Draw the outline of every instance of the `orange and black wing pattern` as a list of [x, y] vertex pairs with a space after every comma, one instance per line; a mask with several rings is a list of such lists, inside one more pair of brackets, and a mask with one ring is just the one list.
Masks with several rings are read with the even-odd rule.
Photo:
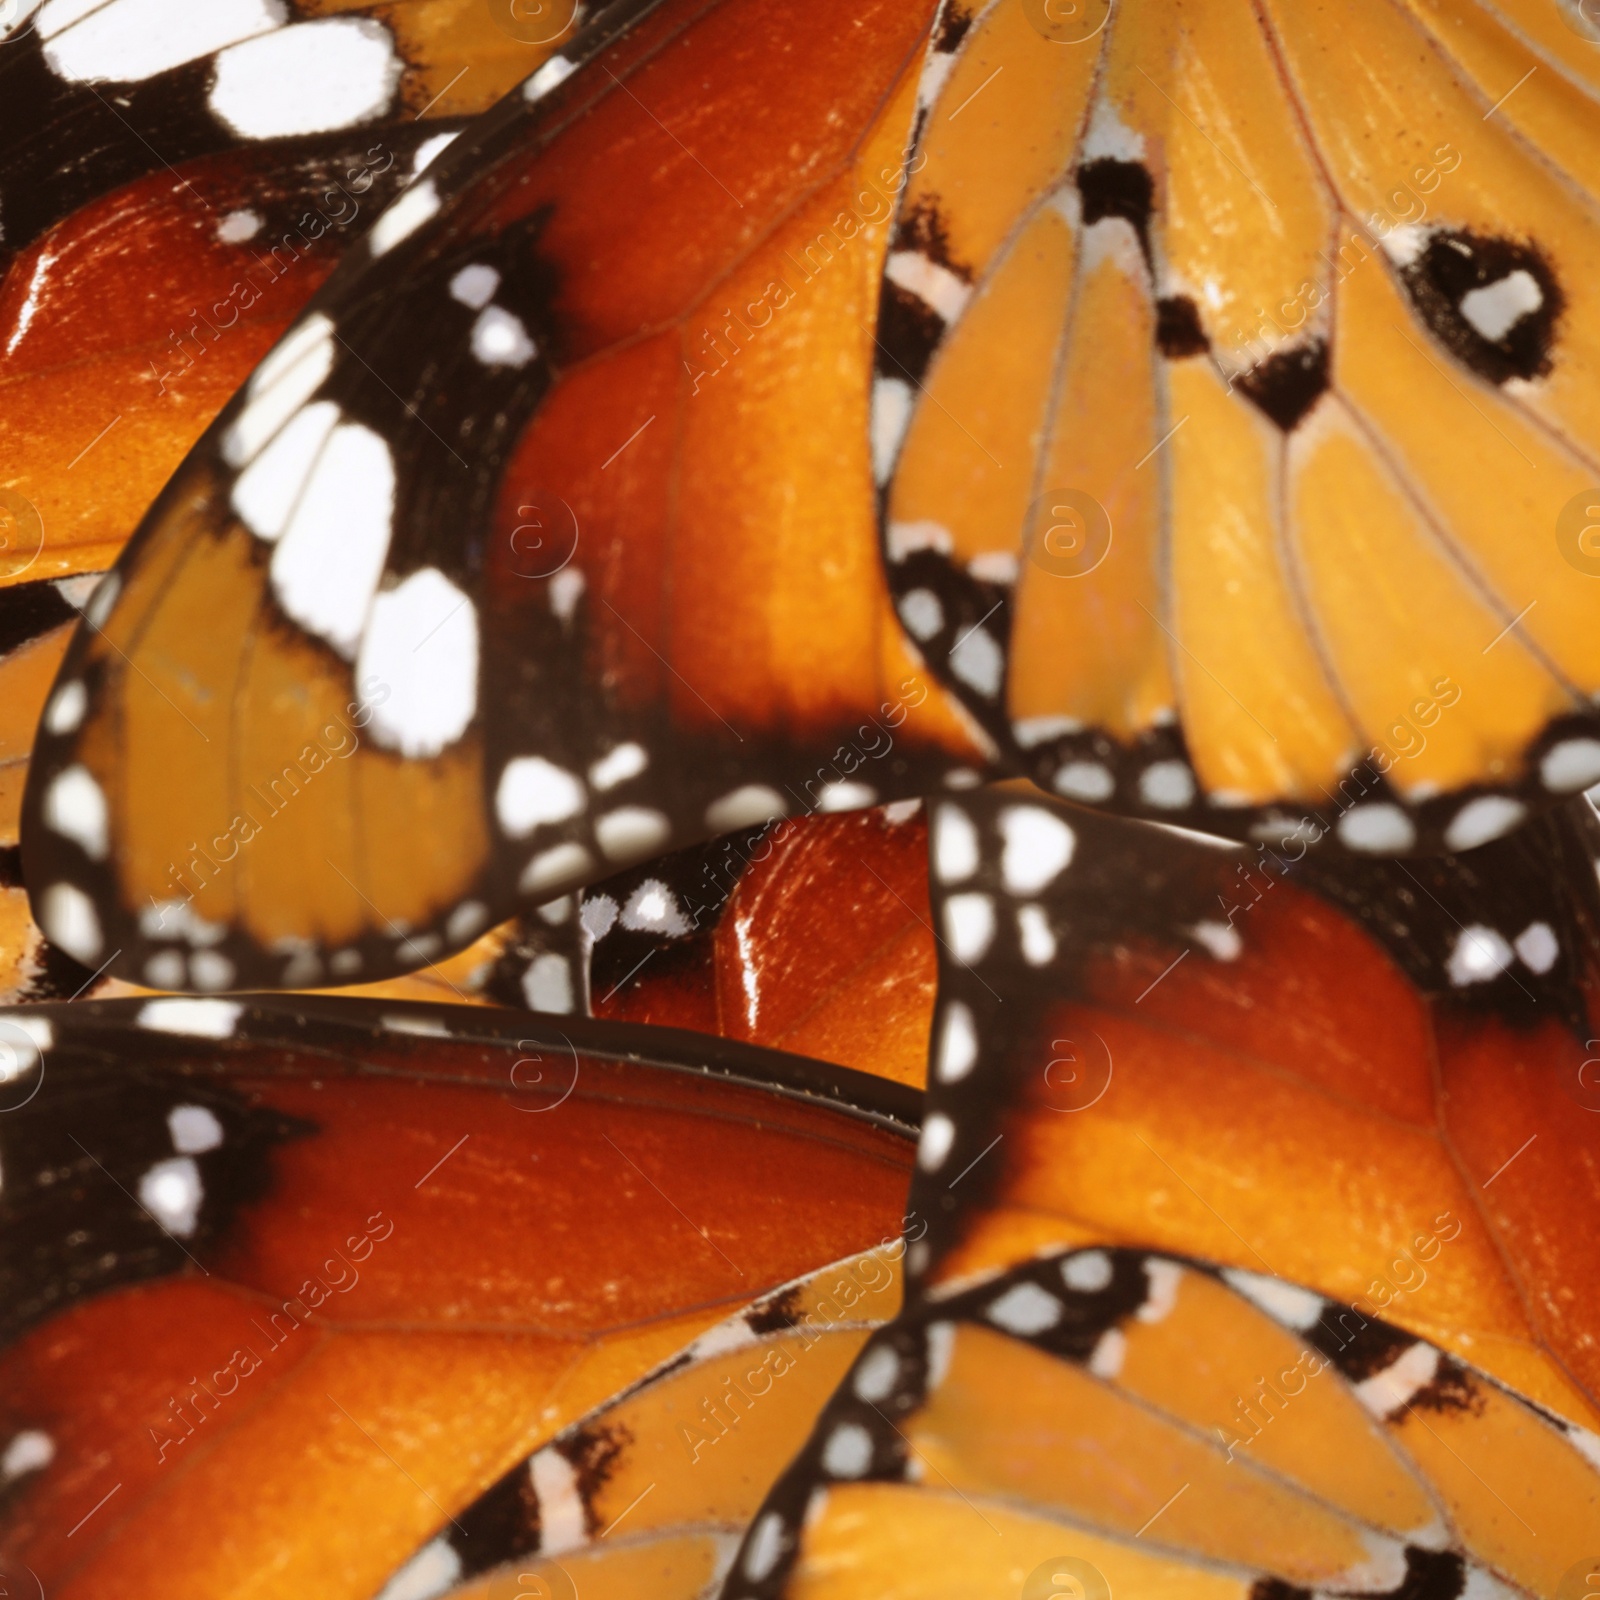
[[[757, 0], [637, 2], [601, 11], [397, 198], [172, 479], [65, 664], [28, 826], [30, 869], [52, 938], [146, 983], [279, 983], [310, 966], [352, 982], [420, 963], [512, 911], [631, 863], [779, 813], [856, 808], [986, 774], [1030, 773], [1064, 796], [1243, 836], [1311, 839], [1374, 855], [1482, 844], [1599, 773], [1585, 539], [1591, 354], [1581, 258], [1594, 200], [1580, 180], [1594, 65], [1581, 33], [1520, 6], [1456, 28], [1425, 4], [1375, 6], [1364, 44], [1334, 71], [1331, 13], [1131, 4], [1085, 38], [1057, 37], [1023, 6], [888, 6], [798, 17]], [[1110, 520], [1107, 559], [1077, 571], [1057, 486]], [[1303, 322], [1263, 334], [1252, 308], [1305, 291]], [[1399, 221], [1381, 212], [1391, 167], [1430, 201]], [[1046, 499], [1059, 554], [1027, 560], [1030, 519]], [[1256, 108], [1215, 141], [1195, 131], [1234, 103]], [[1418, 62], [1392, 102], [1376, 57]], [[173, 797], [162, 777], [180, 765], [196, 777]], [[1366, 254], [1339, 276], [1348, 229]]]
[[1585, 802], [1468, 856], [1372, 864], [1235, 846], [1065, 808], [1021, 787], [940, 799], [931, 809], [930, 877], [940, 955], [926, 1110], [908, 1216], [908, 1309], [870, 1344], [748, 1535], [724, 1596], [894, 1593], [895, 1574], [918, 1573], [916, 1594], [1013, 1593], [1052, 1560], [1085, 1583], [1277, 1592], [1564, 1594], [1600, 1515], [1600, 1376], [1585, 1286], [1598, 1269], [1586, 1216], [1597, 1200], [1592, 991], [1600, 955], [1599, 828]]
[[[6, 1112], [0, 1119], [0, 1271], [5, 1285], [0, 1420], [3, 1550], [55, 1595], [189, 1596], [302, 1592], [369, 1600], [441, 1531], [472, 1532], [470, 1570], [529, 1550], [523, 1527], [496, 1546], [489, 1529], [515, 1495], [496, 1486], [545, 1446], [581, 1461], [565, 1430], [754, 1302], [770, 1302], [739, 1324], [751, 1335], [808, 1325], [779, 1345], [812, 1350], [811, 1307], [829, 1344], [795, 1360], [811, 1377], [781, 1386], [762, 1414], [784, 1413], [776, 1443], [720, 1483], [759, 1500], [867, 1331], [895, 1310], [916, 1097], [897, 1086], [818, 1063], [661, 1030], [390, 1002], [301, 999], [290, 1005], [182, 996], [24, 1008], [0, 1017]], [[584, 1507], [546, 1505], [544, 1550], [580, 1542], [612, 1501], [592, 1494]], [[724, 1422], [690, 1411], [704, 1457], [742, 1457], [739, 1443], [716, 1452]], [[844, 1257], [845, 1307], [822, 1279], [809, 1291], [784, 1287]], [[735, 1355], [764, 1360], [724, 1336], [701, 1349], [719, 1383]], [[725, 1543], [742, 1531], [741, 1505], [706, 1494]], [[532, 1482], [576, 1488], [545, 1457]], [[716, 1475], [709, 1463], [677, 1501]]]

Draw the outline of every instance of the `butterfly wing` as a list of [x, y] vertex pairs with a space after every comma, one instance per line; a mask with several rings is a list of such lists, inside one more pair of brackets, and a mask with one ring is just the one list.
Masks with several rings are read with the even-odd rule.
[[941, 969], [919, 1163], [909, 1203], [908, 1309], [871, 1342], [747, 1535], [722, 1595], [1060, 1593], [1062, 1586], [1381, 1593], [1566, 1592], [1600, 1503], [1595, 1370], [1559, 1287], [1594, 1276], [1571, 1205], [1592, 1205], [1588, 995], [1597, 954], [1596, 825], [1584, 804], [1465, 857], [1378, 864], [1248, 850], [1055, 806], [1021, 787], [942, 798], [932, 807], [930, 869]]
[[1529, 805], [1585, 786], [1600, 770], [1589, 705], [1599, 669], [1579, 538], [1596, 457], [1593, 313], [1575, 267], [1596, 217], [1586, 182], [1596, 80], [1581, 38], [1526, 6], [1475, 7], [1470, 23], [1420, 4], [1363, 10], [1356, 41], [1333, 15], [1270, 5], [1243, 20], [1229, 6], [1090, 8], [1059, 24], [1024, 6], [953, 7], [926, 69], [929, 100], [885, 271], [873, 415], [887, 569], [901, 615], [935, 668], [1003, 750], [1047, 788], [1079, 800], [1263, 839], [1313, 824], [1354, 850], [1467, 849], [1514, 826]]
[[[832, 71], [823, 28], [794, 43], [813, 64], [764, 101], [771, 136], [721, 160], [723, 191], [681, 147], [710, 114], [696, 66], [759, 30], [737, 5], [684, 16], [666, 5], [614, 39], [601, 24], [573, 51], [594, 56], [587, 71], [542, 76], [466, 136], [376, 224], [363, 255], [278, 348], [168, 488], [61, 679], [82, 685], [84, 717], [49, 741], [36, 792], [80, 766], [103, 801], [107, 835], [67, 843], [78, 881], [69, 885], [49, 802], [26, 828], [44, 926], [64, 947], [161, 986], [379, 977], [464, 942], [522, 897], [534, 903], [633, 859], [792, 807], [857, 805], [877, 792], [855, 773], [870, 759], [884, 789], [919, 788], [972, 747], [914, 673], [879, 590], [869, 583], [853, 612], [886, 625], [802, 688], [784, 664], [691, 656], [735, 641], [659, 611], [635, 511], [652, 503], [683, 430], [700, 426], [676, 344], [713, 276], [747, 255], [754, 227], [847, 190], [857, 172], [890, 163], [902, 143], [919, 19], [882, 9], [849, 104], [824, 112], [818, 85]], [[623, 260], [686, 202], [706, 202], [691, 248], [637, 305], [622, 286], [650, 281]], [[840, 533], [839, 599], [873, 567], [865, 504]], [[777, 628], [768, 641], [787, 660], [825, 656], [814, 610]], [[679, 394], [672, 428], [618, 413], [660, 381]], [[824, 283], [870, 301], [869, 237]], [[673, 556], [687, 595], [720, 565], [706, 541]], [[147, 811], [147, 779], [176, 761], [195, 781]], [[648, 347], [627, 343], [640, 314], [679, 326]], [[655, 378], [612, 382], [610, 362], [649, 361]], [[754, 716], [703, 698], [719, 684], [747, 695]], [[619, 275], [580, 269], [609, 235]], [[793, 572], [810, 567], [817, 549], [798, 535], [785, 543]], [[596, 193], [627, 194], [627, 221], [588, 204]], [[885, 92], [872, 64], [888, 57], [908, 87]], [[745, 108], [751, 90], [734, 76], [716, 106]], [[807, 741], [822, 729], [838, 757], [819, 767]], [[225, 930], [202, 953], [189, 940], [200, 923]], [[569, 520], [537, 534], [541, 508]]]
[[[789, 1058], [670, 1034], [569, 1020], [559, 1030], [464, 1008], [310, 999], [284, 1010], [233, 1001], [179, 998], [31, 1007], [0, 1020], [8, 1110], [0, 1130], [4, 1213], [6, 1550], [56, 1592], [96, 1593], [113, 1567], [126, 1593], [213, 1594], [225, 1568], [248, 1570], [262, 1595], [298, 1583], [369, 1600], [406, 1559], [543, 1443], [727, 1316], [829, 1260], [896, 1241], [911, 1148], [893, 1088]], [[760, 1222], [749, 1197], [758, 1186], [773, 1197]], [[865, 1114], [830, 1093], [863, 1091]]]

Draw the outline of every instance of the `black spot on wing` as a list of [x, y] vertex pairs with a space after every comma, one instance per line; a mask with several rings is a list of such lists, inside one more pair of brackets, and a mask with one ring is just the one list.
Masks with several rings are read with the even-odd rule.
[[[267, 1195], [272, 1183], [272, 1151], [279, 1142], [315, 1133], [314, 1125], [258, 1106], [217, 1085], [76, 1050], [68, 1039], [51, 1048], [38, 1094], [0, 1119], [0, 1345], [75, 1302], [119, 1286], [180, 1272], [224, 1240], [241, 1209]], [[167, 1114], [184, 1103], [205, 1106], [224, 1133], [219, 1146], [193, 1156], [203, 1189], [195, 1231], [180, 1241], [169, 1235], [137, 1201], [141, 1180], [154, 1165], [175, 1155]]]
[[76, 622], [79, 613], [64, 599], [55, 581], [43, 580], [14, 585], [0, 590], [0, 658], [57, 628]]
[[763, 1301], [745, 1312], [744, 1319], [751, 1332], [759, 1336], [783, 1332], [798, 1326], [800, 1319], [800, 1290], [796, 1287], [790, 1287]]
[[1191, 297], [1180, 295], [1161, 298], [1157, 304], [1156, 338], [1158, 349], [1168, 359], [1177, 360], [1208, 353], [1210, 346], [1202, 325], [1198, 308]]
[[[1517, 377], [1528, 380], [1549, 375], [1556, 327], [1565, 305], [1565, 296], [1548, 260], [1535, 245], [1465, 230], [1440, 230], [1433, 233], [1415, 259], [1400, 269], [1400, 277], [1417, 311], [1440, 342], [1478, 375], [1498, 385]], [[1507, 280], [1522, 273], [1535, 285], [1540, 303], [1513, 322], [1498, 339], [1489, 339], [1468, 317], [1462, 307], [1468, 295]]]
[[524, 1458], [472, 1504], [455, 1516], [446, 1536], [460, 1558], [463, 1578], [489, 1571], [514, 1558], [540, 1550], [541, 1522], [538, 1499], [532, 1484], [528, 1461]]
[[1461, 1555], [1453, 1551], [1431, 1551], [1408, 1545], [1406, 1552], [1407, 1569], [1405, 1577], [1395, 1589], [1389, 1592], [1389, 1600], [1455, 1600], [1463, 1593], [1466, 1582], [1465, 1562]]
[[974, 13], [959, 3], [950, 3], [940, 19], [936, 35], [933, 41], [933, 48], [936, 52], [948, 54], [954, 52], [961, 46], [974, 20]]
[[1078, 171], [1077, 184], [1082, 204], [1082, 226], [1087, 228], [1104, 219], [1116, 217], [1126, 220], [1135, 230], [1147, 262], [1151, 259], [1150, 224], [1154, 209], [1154, 186], [1150, 172], [1141, 163], [1103, 157], [1086, 162]]
[[1412, 1410], [1475, 1415], [1481, 1415], [1485, 1408], [1485, 1401], [1481, 1385], [1474, 1375], [1456, 1361], [1446, 1356], [1441, 1358], [1434, 1379], [1412, 1396], [1409, 1405]]
[[[880, 301], [877, 335], [877, 370], [883, 375], [920, 385], [948, 326], [941, 314], [916, 295], [885, 276]], [[952, 256], [946, 224], [934, 199], [925, 197], [908, 209], [896, 228], [893, 251], [919, 253], [964, 281], [970, 281], [970, 271]]]
[[634, 1440], [631, 1431], [619, 1423], [600, 1423], [590, 1426], [581, 1425], [558, 1441], [555, 1448], [573, 1467], [588, 1532], [592, 1536], [602, 1531], [594, 1513], [594, 1501], [609, 1479], [621, 1455]]
[[1317, 340], [1278, 351], [1235, 379], [1235, 386], [1284, 432], [1291, 432], [1312, 409], [1330, 384], [1329, 352], [1325, 340]]
[[1249, 1590], [1249, 1600], [1312, 1600], [1313, 1590], [1295, 1586], [1277, 1578], [1264, 1578], [1256, 1581]]

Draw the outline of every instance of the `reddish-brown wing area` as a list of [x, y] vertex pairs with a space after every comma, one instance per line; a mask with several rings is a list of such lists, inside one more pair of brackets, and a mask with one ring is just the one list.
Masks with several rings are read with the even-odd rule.
[[1221, 962], [1137, 938], [1091, 965], [1085, 1000], [1054, 1006], [1018, 1056], [1022, 1099], [1008, 1119], [993, 1209], [976, 1221], [946, 1270], [957, 1273], [1066, 1235], [1179, 1251], [1294, 1281], [1418, 1332], [1592, 1427], [1600, 1384], [1594, 1312], [1580, 1288], [1600, 1275], [1600, 1242], [1583, 1221], [1600, 1203], [1600, 1120], [1561, 1085], [1578, 1086], [1585, 1053], [1578, 1038], [1554, 1019], [1522, 1028], [1450, 1012], [1450, 1000], [1426, 1000], [1380, 947], [1329, 904], [1284, 882], [1263, 879], [1263, 898], [1232, 920], [1243, 950]]
[[921, 810], [899, 822], [879, 810], [843, 816], [813, 816], [776, 822], [754, 840], [742, 835], [681, 856], [677, 876], [666, 863], [665, 883], [694, 931], [637, 957], [631, 942], [608, 954], [609, 935], [595, 945], [591, 1007], [597, 1015], [692, 1028], [821, 1058], [919, 1087], [924, 1083], [936, 970], [927, 888], [927, 825]]
[[[713, 1081], [584, 1059], [565, 1101], [548, 1058], [541, 1087], [504, 1092], [506, 1059], [461, 1067], [459, 1049], [426, 1047], [433, 1080], [298, 1074], [238, 1083], [265, 1104], [315, 1122], [319, 1131], [276, 1152], [272, 1193], [248, 1209], [207, 1270], [99, 1296], [34, 1329], [0, 1359], [6, 1433], [39, 1428], [55, 1442], [53, 1463], [11, 1493], [4, 1543], [56, 1595], [192, 1596], [312, 1594], [367, 1600], [431, 1533], [544, 1438], [634, 1379], [739, 1304], [821, 1263], [897, 1236], [911, 1147], [845, 1115]], [[395, 1044], [365, 1064], [417, 1072], [418, 1056]]]

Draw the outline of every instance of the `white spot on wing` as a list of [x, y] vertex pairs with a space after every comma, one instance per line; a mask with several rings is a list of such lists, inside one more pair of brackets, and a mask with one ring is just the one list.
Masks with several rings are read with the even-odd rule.
[[616, 746], [604, 756], [591, 765], [588, 775], [591, 786], [598, 791], [606, 791], [641, 774], [648, 767], [648, 756], [643, 746], [635, 742], [626, 742]]
[[51, 699], [46, 709], [43, 720], [46, 731], [58, 736], [73, 732], [81, 725], [88, 706], [87, 692], [83, 683], [75, 680], [62, 686]]
[[743, 786], [723, 796], [709, 806], [705, 814], [706, 824], [716, 833], [730, 832], [759, 824], [785, 814], [787, 807], [784, 797], [768, 786], [751, 784]]
[[1039, 806], [1013, 806], [1001, 813], [998, 824], [1004, 843], [1001, 862], [1002, 877], [1008, 890], [1017, 896], [1033, 896], [1048, 886], [1072, 861], [1077, 836], [1064, 820]]
[[411, 573], [399, 585], [375, 596], [361, 643], [356, 679], [363, 684], [376, 681], [389, 691], [386, 697], [370, 701], [371, 733], [377, 743], [412, 759], [434, 756], [460, 738], [476, 714], [479, 659], [478, 612], [467, 596], [435, 567]]
[[526, 101], [533, 102], [548, 93], [572, 74], [575, 69], [574, 64], [563, 55], [555, 55], [545, 62], [523, 83], [522, 92]]
[[1600, 780], [1600, 741], [1588, 737], [1564, 741], [1552, 747], [1543, 757], [1540, 766], [1541, 781], [1546, 789], [1553, 793], [1568, 794], [1588, 787]]
[[215, 1039], [231, 1038], [243, 1008], [238, 1002], [208, 998], [173, 997], [148, 1001], [138, 1012], [137, 1025], [142, 1028], [170, 1034]]
[[978, 893], [964, 893], [946, 900], [944, 911], [945, 936], [956, 959], [968, 965], [981, 959], [989, 948], [995, 929], [994, 906], [989, 896]]
[[424, 1546], [400, 1569], [396, 1572], [378, 1595], [376, 1600], [432, 1600], [456, 1586], [462, 1574], [461, 1558], [442, 1534]]
[[1472, 290], [1462, 297], [1460, 307], [1463, 317], [1487, 342], [1498, 343], [1523, 318], [1538, 311], [1544, 303], [1543, 292], [1534, 276], [1525, 269], [1516, 269], [1495, 282]]
[[537, 854], [528, 862], [518, 881], [519, 892], [530, 897], [536, 897], [560, 886], [565, 886], [590, 872], [594, 864], [589, 852], [578, 844], [568, 842]]
[[324, 444], [340, 416], [338, 406], [327, 400], [304, 405], [237, 477], [230, 496], [232, 507], [254, 534], [270, 543], [280, 537]]
[[382, 571], [390, 542], [395, 496], [395, 472], [390, 448], [380, 435], [361, 424], [343, 423], [333, 429], [319, 455], [286, 528], [273, 553], [270, 568], [273, 590], [285, 612], [309, 632], [323, 639], [348, 661], [354, 657]]
[[538, 1502], [540, 1521], [540, 1546], [542, 1554], [554, 1556], [587, 1544], [583, 1503], [575, 1470], [570, 1462], [553, 1447], [547, 1446], [533, 1455], [529, 1463], [530, 1477]]
[[1541, 921], [1530, 924], [1515, 940], [1515, 952], [1530, 970], [1541, 975], [1549, 971], [1559, 955], [1559, 943], [1548, 923]]
[[1139, 798], [1148, 806], [1163, 809], [1181, 809], [1191, 804], [1195, 798], [1196, 788], [1194, 777], [1186, 763], [1176, 760], [1154, 762], [1144, 770], [1139, 779]]
[[912, 405], [912, 390], [903, 380], [891, 377], [878, 377], [874, 383], [871, 416], [871, 446], [875, 481], [881, 484], [889, 477], [910, 420]]
[[55, 1456], [55, 1445], [50, 1435], [40, 1430], [29, 1429], [19, 1431], [12, 1436], [0, 1458], [0, 1482], [7, 1483], [48, 1466]]
[[223, 1143], [224, 1131], [216, 1115], [207, 1107], [195, 1104], [185, 1104], [173, 1107], [168, 1113], [167, 1123], [174, 1150], [180, 1154], [191, 1155], [200, 1154], [219, 1147]]
[[1322, 1297], [1310, 1291], [1279, 1279], [1238, 1269], [1226, 1269], [1222, 1276], [1234, 1289], [1280, 1323], [1299, 1332], [1307, 1331], [1314, 1326], [1322, 1314], [1324, 1303]]
[[969, 1007], [961, 1001], [951, 1001], [945, 1011], [937, 1068], [938, 1080], [943, 1083], [959, 1082], [969, 1074], [977, 1060], [978, 1046], [975, 1022]]
[[857, 1423], [845, 1422], [836, 1426], [823, 1447], [821, 1463], [825, 1471], [833, 1477], [841, 1479], [855, 1479], [861, 1477], [869, 1468], [872, 1458], [872, 1439], [866, 1429]]
[[1052, 780], [1052, 787], [1063, 796], [1092, 803], [1103, 802], [1114, 793], [1115, 781], [1109, 769], [1101, 763], [1087, 760], [1077, 760], [1066, 763], [1058, 769]]
[[914, 296], [932, 309], [947, 323], [955, 322], [971, 295], [971, 287], [957, 275], [922, 252], [901, 250], [893, 252], [888, 259], [884, 274], [890, 281]]
[[258, 211], [250, 208], [239, 208], [226, 213], [219, 221], [214, 234], [218, 241], [225, 244], [236, 244], [243, 243], [257, 236], [264, 225], [264, 219]]
[[531, 1009], [547, 1013], [568, 1014], [575, 1010], [574, 986], [569, 962], [561, 954], [545, 953], [535, 959], [524, 974], [521, 986], [525, 1000]]
[[140, 81], [282, 25], [286, 15], [282, 0], [207, 0], [197, 5], [173, 5], [170, 0], [110, 0], [91, 9], [54, 0], [40, 10], [37, 24], [47, 65], [59, 76], [70, 81]]
[[474, 356], [482, 365], [490, 367], [523, 367], [536, 353], [536, 348], [520, 319], [504, 308], [490, 305], [481, 311], [473, 326], [470, 338], [470, 347]]
[[1113, 1263], [1105, 1251], [1092, 1249], [1073, 1253], [1063, 1260], [1060, 1270], [1064, 1283], [1075, 1292], [1089, 1294], [1098, 1293], [1109, 1287], [1113, 1278]]
[[969, 629], [956, 643], [948, 656], [948, 665], [956, 677], [986, 699], [993, 699], [998, 695], [1004, 675], [1004, 658], [999, 644], [985, 628], [978, 626]]
[[204, 1193], [198, 1167], [191, 1156], [176, 1156], [156, 1163], [143, 1174], [138, 1185], [138, 1200], [167, 1233], [180, 1238], [192, 1237], [196, 1227]]
[[1448, 973], [1453, 986], [1460, 988], [1496, 979], [1513, 961], [1513, 948], [1499, 932], [1481, 924], [1474, 924], [1463, 929], [1458, 935], [1448, 962]]
[[944, 609], [936, 593], [930, 589], [919, 587], [899, 597], [896, 603], [899, 616], [906, 629], [916, 638], [922, 641], [930, 640], [941, 631], [945, 622]]
[[1382, 1418], [1409, 1403], [1419, 1391], [1433, 1382], [1438, 1372], [1440, 1352], [1432, 1346], [1419, 1342], [1408, 1347], [1386, 1368], [1354, 1386], [1355, 1395], [1373, 1415]]
[[768, 1511], [757, 1521], [744, 1555], [743, 1572], [748, 1579], [758, 1583], [768, 1576], [775, 1568], [784, 1548], [784, 1528], [782, 1516], [777, 1511]]
[[668, 818], [660, 811], [639, 807], [623, 807], [602, 816], [595, 822], [595, 836], [603, 852], [610, 860], [621, 862], [640, 859], [658, 852], [668, 841], [671, 830]]
[[899, 1380], [901, 1369], [901, 1358], [891, 1345], [879, 1344], [870, 1350], [859, 1363], [852, 1379], [852, 1387], [859, 1398], [873, 1404], [888, 1398]]
[[333, 17], [298, 23], [229, 47], [218, 55], [208, 104], [219, 119], [241, 137], [259, 139], [305, 135], [354, 126], [384, 112], [392, 102], [403, 66], [387, 27], [369, 17]]
[[1061, 1319], [1064, 1311], [1060, 1301], [1037, 1284], [1026, 1281], [1015, 1285], [988, 1305], [986, 1313], [989, 1320], [1006, 1331], [1022, 1336], [1035, 1335], [1055, 1326]]
[[374, 258], [383, 255], [417, 230], [439, 210], [439, 197], [432, 179], [424, 177], [406, 188], [376, 221], [368, 235], [369, 248]]
[[966, 813], [954, 804], [937, 808], [934, 826], [934, 869], [940, 882], [946, 884], [963, 881], [976, 871], [979, 863], [979, 848], [976, 828]]
[[511, 838], [525, 838], [538, 826], [567, 820], [582, 811], [585, 799], [583, 785], [576, 776], [542, 757], [515, 758], [504, 768], [496, 793], [496, 816], [504, 833]]
[[245, 407], [223, 436], [222, 455], [229, 465], [238, 468], [250, 461], [313, 394], [333, 368], [333, 324], [323, 313], [313, 313], [292, 329], [265, 357], [247, 384]]
[[1024, 959], [1033, 967], [1043, 967], [1053, 961], [1057, 953], [1057, 940], [1048, 918], [1040, 905], [1028, 904], [1016, 908], [1019, 940]]
[[412, 173], [414, 177], [430, 166], [445, 149], [459, 137], [459, 133], [454, 131], [437, 134], [425, 140], [418, 148], [413, 158]]
[[1350, 850], [1371, 854], [1393, 854], [1409, 849], [1415, 842], [1415, 829], [1410, 819], [1398, 805], [1384, 802], [1353, 807], [1340, 820], [1337, 831], [1341, 842]]
[[1445, 832], [1445, 845], [1452, 851], [1469, 850], [1500, 837], [1518, 825], [1526, 815], [1526, 807], [1520, 802], [1505, 796], [1487, 795], [1471, 800], [1457, 812]]
[[99, 963], [103, 938], [97, 914], [89, 897], [77, 886], [67, 883], [57, 883], [46, 889], [40, 900], [39, 916], [42, 928], [53, 942], [84, 965], [95, 966]]
[[943, 1113], [935, 1112], [924, 1121], [919, 1143], [918, 1164], [926, 1171], [936, 1171], [947, 1157], [953, 1144], [955, 1131], [953, 1122]]
[[74, 764], [61, 771], [49, 784], [43, 802], [43, 817], [46, 825], [59, 835], [77, 843], [91, 859], [104, 860], [108, 847], [108, 811], [103, 791], [85, 766]]

